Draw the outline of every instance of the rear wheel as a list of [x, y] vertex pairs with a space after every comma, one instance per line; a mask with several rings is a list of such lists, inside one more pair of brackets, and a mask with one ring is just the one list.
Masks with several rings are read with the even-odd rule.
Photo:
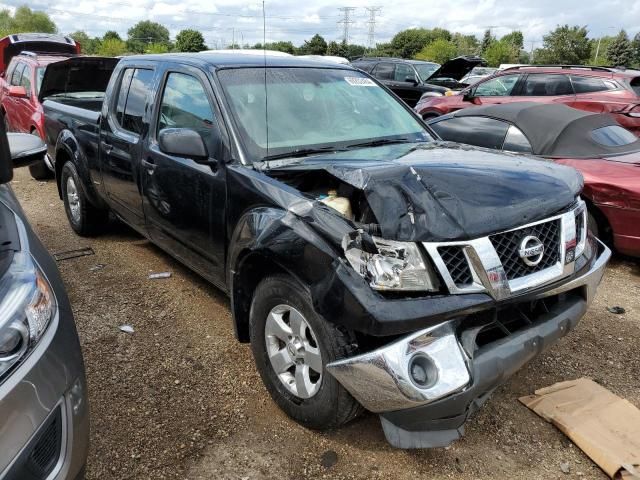
[[355, 350], [355, 342], [350, 334], [327, 322], [314, 312], [308, 293], [295, 281], [287, 276], [279, 275], [266, 278], [256, 288], [250, 312], [250, 332], [251, 346], [258, 370], [267, 389], [278, 406], [293, 419], [306, 427], [325, 430], [338, 427], [356, 417], [363, 410], [359, 403], [324, 368], [332, 361], [352, 355]]
[[94, 235], [103, 230], [108, 221], [108, 210], [98, 208], [91, 204], [86, 196], [79, 176], [74, 164], [68, 161], [63, 167], [61, 173], [61, 186], [66, 214], [71, 226], [76, 233], [82, 236], [89, 236]]
[[[29, 171], [32, 177], [37, 180], [45, 180], [50, 179], [54, 177], [54, 172], [51, 171], [43, 159], [43, 160], [29, 166]], [[40, 137], [35, 129], [31, 130], [31, 134]]]

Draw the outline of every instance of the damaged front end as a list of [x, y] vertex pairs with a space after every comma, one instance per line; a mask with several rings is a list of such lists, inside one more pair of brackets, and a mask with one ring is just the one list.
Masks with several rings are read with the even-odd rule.
[[327, 268], [308, 283], [315, 310], [327, 320], [355, 332], [358, 354], [328, 364], [326, 368], [366, 409], [379, 414], [388, 442], [400, 448], [424, 448], [445, 446], [462, 435], [464, 422], [496, 389], [518, 370], [574, 327], [590, 305], [611, 252], [587, 232], [585, 203], [578, 197], [583, 184], [577, 172], [546, 162], [523, 160], [471, 149], [460, 156], [459, 146], [430, 145], [405, 145], [348, 152], [349, 158], [319, 157], [253, 174], [271, 182], [269, 188], [280, 189], [271, 198], [291, 195], [283, 222], [292, 226], [294, 216], [328, 242], [323, 248], [305, 257], [319, 266], [321, 257], [333, 255]]

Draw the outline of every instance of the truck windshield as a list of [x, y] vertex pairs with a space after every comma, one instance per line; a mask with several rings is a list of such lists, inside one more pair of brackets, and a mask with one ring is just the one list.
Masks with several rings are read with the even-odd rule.
[[425, 142], [432, 138], [421, 123], [404, 109], [399, 102], [364, 74], [351, 70], [312, 68], [267, 68], [265, 73], [265, 68], [241, 68], [218, 71], [218, 75], [244, 143], [254, 160], [262, 160], [267, 157], [293, 155], [331, 149], [357, 148], [369, 144], [380, 144], [397, 142]]
[[440, 64], [434, 63], [428, 63], [426, 64], [415, 64], [413, 65], [417, 71], [423, 81], [427, 81], [431, 77], [434, 72], [440, 68]]

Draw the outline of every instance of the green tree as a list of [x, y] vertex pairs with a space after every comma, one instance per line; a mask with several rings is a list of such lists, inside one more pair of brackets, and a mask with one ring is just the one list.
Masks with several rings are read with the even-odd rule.
[[291, 54], [293, 54], [296, 52], [296, 48], [291, 41], [278, 41], [276, 42], [267, 42], [264, 46], [264, 48], [262, 43], [257, 43], [252, 47], [249, 48], [256, 49], [263, 49], [270, 50], [279, 51]]
[[447, 30], [439, 28], [432, 29], [418, 28], [412, 28], [397, 33], [392, 39], [390, 43], [391, 50], [394, 56], [399, 56], [403, 58], [414, 58], [416, 54], [422, 50], [425, 46], [439, 39], [451, 41], [451, 33]]
[[91, 55], [96, 54], [101, 42], [99, 38], [92, 38], [83, 31], [77, 31], [68, 35], [81, 45], [81, 48], [83, 53]]
[[491, 34], [491, 30], [487, 29], [484, 34], [481, 44], [481, 53], [483, 56], [493, 42], [495, 41], [495, 37]]
[[635, 65], [635, 66], [640, 67], [640, 32], [634, 36], [634, 37], [631, 43], [633, 51], [633, 61]]
[[3, 36], [14, 33], [31, 32], [56, 33], [57, 29], [55, 24], [45, 12], [35, 11], [26, 6], [22, 6], [17, 8], [13, 16], [11, 14], [9, 10], [2, 10], [0, 13], [0, 35]]
[[416, 54], [415, 58], [421, 60], [425, 60], [439, 63], [441, 64], [449, 60], [457, 55], [457, 45], [451, 41], [441, 38], [435, 40], [427, 45]]
[[342, 43], [343, 42], [339, 43], [335, 41], [330, 41], [327, 46], [326, 55], [338, 56], [342, 56], [343, 54]]
[[623, 28], [619, 33], [614, 40], [608, 47], [606, 51], [608, 62], [614, 66], [622, 66], [626, 67], [630, 66], [633, 60], [634, 53], [632, 45], [625, 30]]
[[161, 43], [152, 43], [145, 46], [145, 48], [144, 53], [149, 54], [159, 54], [168, 53], [169, 51], [169, 47], [167, 44]]
[[501, 64], [506, 63], [518, 63], [519, 55], [519, 51], [514, 49], [514, 47], [511, 43], [501, 40], [492, 42], [484, 54], [484, 57], [490, 67], [497, 67]]
[[103, 40], [114, 39], [118, 40], [122, 40], [122, 39], [119, 34], [115, 31], [111, 30], [108, 30], [103, 36]]
[[515, 30], [503, 36], [500, 40], [505, 43], [514, 47], [518, 51], [522, 49], [524, 45], [524, 39], [523, 35], [521, 31]]
[[169, 49], [171, 45], [168, 29], [159, 23], [146, 20], [139, 22], [128, 30], [127, 48], [131, 51], [137, 53], [143, 53], [149, 44], [163, 44]]
[[175, 48], [177, 51], [184, 52], [199, 52], [207, 49], [202, 33], [196, 30], [190, 29], [184, 29], [179, 32], [176, 37]]
[[557, 28], [543, 37], [543, 47], [535, 51], [535, 62], [539, 64], [584, 64], [590, 59], [591, 53], [591, 44], [587, 36], [587, 32], [586, 27], [564, 25]]
[[303, 45], [298, 49], [298, 53], [302, 54], [311, 55], [325, 55], [328, 47], [326, 40], [319, 34], [315, 34], [309, 41], [305, 40]]
[[350, 44], [346, 46], [346, 52], [343, 56], [347, 58], [354, 58], [364, 56], [367, 50], [365, 46], [361, 45], [354, 44]]
[[113, 57], [123, 55], [127, 50], [127, 46], [125, 42], [121, 40], [111, 38], [102, 41], [100, 46], [97, 51], [97, 54], [101, 56], [111, 56]]
[[463, 35], [459, 33], [454, 33], [452, 36], [452, 42], [457, 46], [457, 55], [474, 55], [479, 53], [479, 43], [477, 38], [473, 35]]
[[590, 43], [591, 47], [592, 56], [589, 61], [589, 64], [596, 65], [601, 65], [610, 63], [607, 57], [607, 51], [609, 46], [616, 38], [612, 36], [605, 36], [597, 39], [591, 39]]

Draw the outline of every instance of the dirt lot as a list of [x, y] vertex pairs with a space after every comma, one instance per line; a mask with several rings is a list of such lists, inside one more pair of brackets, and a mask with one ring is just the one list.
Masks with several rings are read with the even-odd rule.
[[[234, 340], [227, 297], [124, 226], [114, 223], [111, 233], [94, 239], [79, 238], [69, 227], [53, 182], [34, 182], [24, 170], [18, 172], [13, 186], [32, 224], [50, 253], [91, 246], [95, 255], [58, 262], [76, 315], [87, 368], [92, 420], [91, 447], [88, 468], [88, 479], [293, 479], [306, 478], [357, 479], [470, 478], [605, 478], [601, 471], [562, 434], [521, 405], [516, 398], [555, 382], [589, 375], [640, 408], [640, 262], [614, 259], [594, 304], [576, 330], [504, 386], [468, 425], [466, 437], [449, 448], [429, 451], [400, 451], [387, 446], [376, 416], [368, 414], [338, 432], [320, 433], [306, 430], [286, 418], [271, 401], [257, 376], [249, 348]], [[170, 279], [149, 280], [149, 272], [173, 272]], [[623, 305], [627, 314], [613, 315], [605, 307]], [[121, 333], [117, 326], [130, 323], [136, 331], [132, 334]], [[571, 467], [568, 474], [562, 472], [560, 465], [566, 462]]]

